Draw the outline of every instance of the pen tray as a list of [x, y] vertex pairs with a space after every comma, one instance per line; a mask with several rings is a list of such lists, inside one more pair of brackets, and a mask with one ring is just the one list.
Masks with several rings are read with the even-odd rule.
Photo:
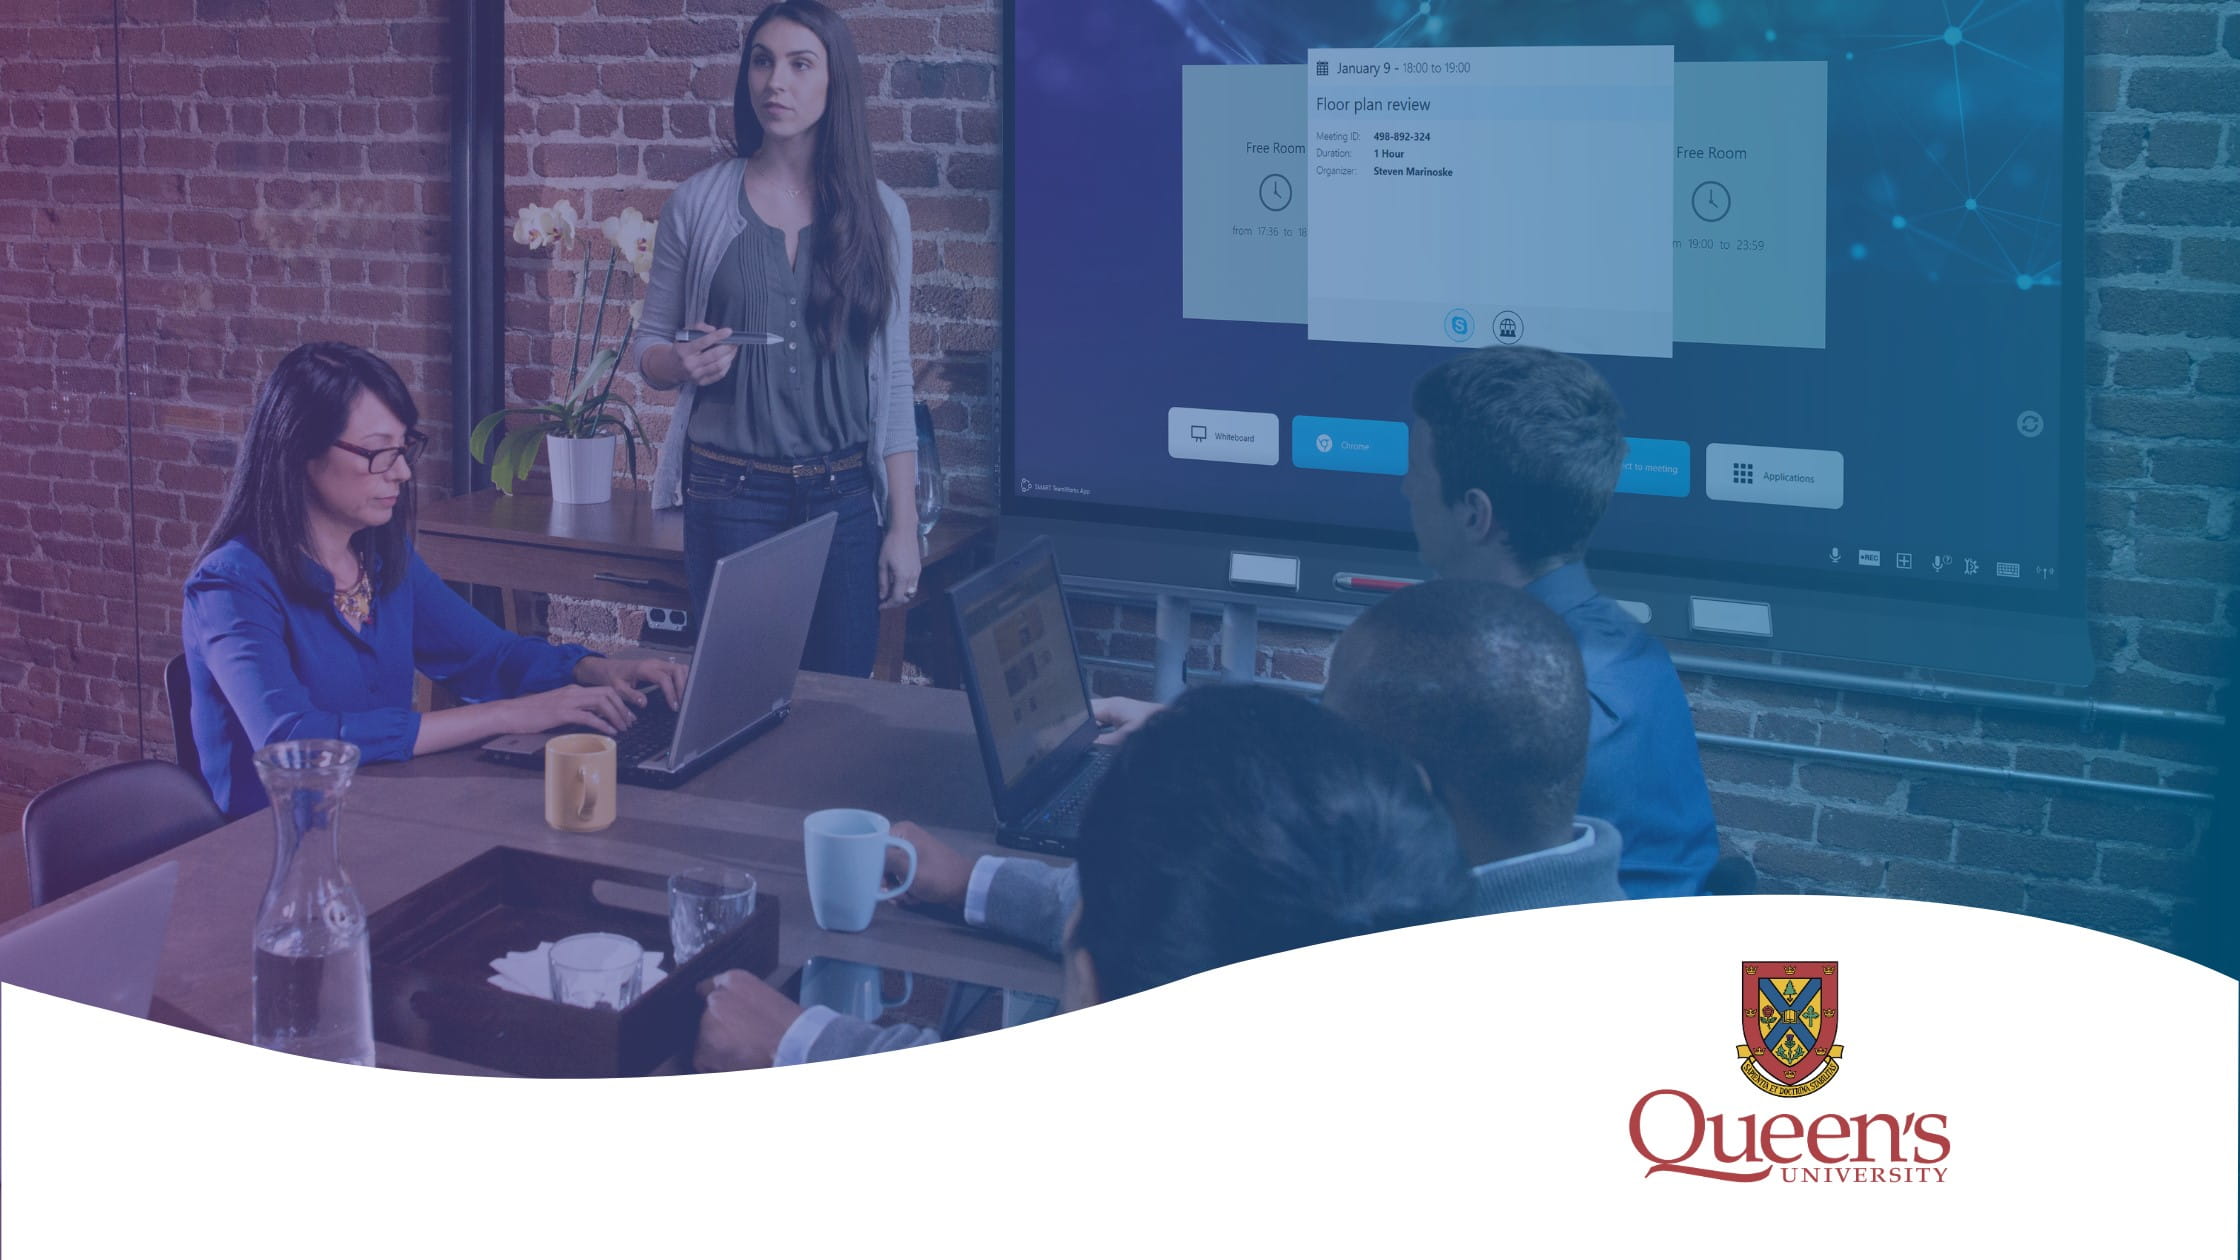
[[[779, 900], [762, 891], [748, 920], [679, 968], [670, 949], [665, 876], [503, 846], [491, 849], [389, 905], [369, 919], [375, 1032], [379, 1041], [506, 1072], [536, 1077], [607, 1077], [645, 1074], [692, 1050], [703, 1005], [697, 986], [720, 972], [739, 968], [767, 978], [778, 965]], [[585, 1009], [504, 990], [491, 983], [491, 960], [582, 932], [618, 932], [661, 954], [666, 977], [623, 1010]], [[629, 898], [665, 908], [660, 914], [599, 900], [599, 885], [619, 885]]]

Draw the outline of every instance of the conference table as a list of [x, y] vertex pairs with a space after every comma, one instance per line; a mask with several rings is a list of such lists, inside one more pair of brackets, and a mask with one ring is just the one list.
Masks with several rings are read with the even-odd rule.
[[[886, 902], [864, 933], [823, 932], [810, 913], [804, 873], [802, 819], [817, 808], [854, 807], [917, 823], [969, 856], [995, 851], [992, 806], [965, 695], [957, 691], [802, 673], [789, 719], [676, 789], [621, 788], [613, 826], [597, 833], [567, 833], [545, 825], [541, 774], [492, 764], [466, 749], [361, 769], [345, 798], [338, 829], [342, 861], [370, 914], [497, 845], [666, 875], [707, 858], [742, 867], [781, 902], [778, 977], [813, 956], [865, 963], [968, 984], [1054, 997], [1061, 971], [1053, 960], [964, 926], [955, 916]], [[147, 863], [179, 862], [177, 892], [156, 987], [156, 1018], [235, 1040], [251, 1040], [251, 933], [275, 857], [274, 819], [261, 810]], [[480, 1073], [476, 1066], [385, 1043], [376, 1046], [381, 1067]], [[132, 874], [128, 872], [26, 915], [24, 923], [60, 910]]]

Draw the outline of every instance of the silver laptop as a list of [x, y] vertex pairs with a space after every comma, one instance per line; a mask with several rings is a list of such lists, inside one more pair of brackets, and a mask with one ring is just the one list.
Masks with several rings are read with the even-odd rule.
[[[717, 561], [705, 616], [680, 705], [673, 711], [655, 690], [631, 727], [618, 737], [618, 776], [626, 783], [661, 788], [677, 786], [738, 747], [777, 726], [787, 715], [838, 516], [828, 513]], [[482, 745], [485, 759], [542, 771], [544, 743], [559, 732], [503, 737]]]
[[149, 1012], [175, 891], [179, 863], [167, 862], [0, 936], [0, 982], [142, 1018]]

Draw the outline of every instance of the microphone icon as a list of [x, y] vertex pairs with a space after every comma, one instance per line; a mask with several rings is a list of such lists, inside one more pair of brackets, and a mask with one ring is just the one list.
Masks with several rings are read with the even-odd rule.
[[1829, 558], [1832, 563], [1840, 563], [1841, 557], [1841, 553], [1840, 548], [1832, 546], [1829, 552]]

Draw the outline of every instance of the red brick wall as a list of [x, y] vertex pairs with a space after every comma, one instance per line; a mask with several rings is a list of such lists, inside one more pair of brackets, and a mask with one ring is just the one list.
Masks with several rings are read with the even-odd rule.
[[282, 353], [305, 340], [336, 337], [374, 347], [395, 362], [437, 431], [426, 479], [448, 484], [448, 113], [443, 79], [446, 0], [8, 0], [0, 23], [0, 433], [0, 553], [7, 568], [0, 631], [0, 791], [30, 792], [95, 765], [170, 750], [160, 676], [178, 641], [179, 586], [212, 522], [254, 390]]

